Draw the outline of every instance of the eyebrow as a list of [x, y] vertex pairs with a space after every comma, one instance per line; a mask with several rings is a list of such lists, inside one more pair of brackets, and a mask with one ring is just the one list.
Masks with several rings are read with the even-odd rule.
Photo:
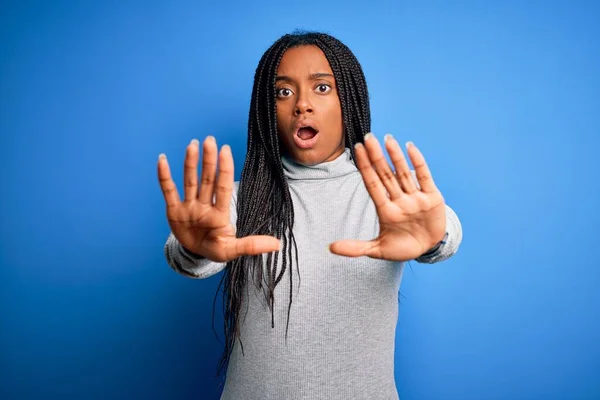
[[[324, 78], [335, 78], [333, 74], [327, 73], [314, 73], [309, 76], [309, 79], [314, 80], [316, 80]], [[276, 82], [280, 81], [293, 82], [293, 79], [287, 76], [277, 76], [276, 78]]]

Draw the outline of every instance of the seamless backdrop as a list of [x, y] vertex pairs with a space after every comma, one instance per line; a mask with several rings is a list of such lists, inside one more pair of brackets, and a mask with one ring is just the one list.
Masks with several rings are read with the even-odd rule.
[[[2, 1], [0, 7], [0, 223], [0, 397], [5, 399], [54, 398], [217, 398], [221, 390], [214, 376], [221, 347], [212, 328], [213, 302], [220, 275], [203, 281], [187, 279], [170, 270], [163, 256], [163, 246], [169, 231], [156, 175], [157, 154], [165, 151], [180, 189], [184, 151], [189, 140], [210, 134], [233, 147], [238, 180], [245, 155], [247, 118], [254, 70], [262, 53], [281, 35], [297, 28], [324, 30], [338, 37], [356, 53], [364, 68], [371, 92], [374, 133], [381, 139], [388, 131], [402, 141], [412, 140], [422, 148], [442, 193], [461, 218], [465, 235], [459, 253], [452, 259], [434, 266], [410, 263], [401, 286], [395, 373], [401, 399], [596, 399], [600, 397], [600, 264], [598, 260], [600, 105], [600, 3], [591, 1], [510, 1], [258, 2], [79, 1]], [[222, 320], [217, 306], [214, 327], [221, 338]]]

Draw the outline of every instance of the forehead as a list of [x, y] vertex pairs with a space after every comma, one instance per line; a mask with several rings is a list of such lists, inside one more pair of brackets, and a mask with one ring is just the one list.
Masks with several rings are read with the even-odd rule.
[[323, 52], [318, 46], [312, 45], [305, 45], [288, 49], [284, 54], [281, 60], [277, 71], [277, 75], [283, 75], [290, 76], [296, 74], [329, 73], [333, 74], [333, 73], [328, 61]]

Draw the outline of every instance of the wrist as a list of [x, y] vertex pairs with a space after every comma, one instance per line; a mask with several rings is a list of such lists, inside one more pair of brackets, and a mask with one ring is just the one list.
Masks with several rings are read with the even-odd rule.
[[450, 234], [446, 231], [442, 239], [433, 247], [428, 250], [419, 257], [426, 257], [431, 255], [437, 252], [446, 242], [449, 235]]
[[192, 257], [196, 259], [204, 259], [207, 258], [203, 256], [190, 250], [182, 245], [180, 245], [181, 248], [183, 252]]

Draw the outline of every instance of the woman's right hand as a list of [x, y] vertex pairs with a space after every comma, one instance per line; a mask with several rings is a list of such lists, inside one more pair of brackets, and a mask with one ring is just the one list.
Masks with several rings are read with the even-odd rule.
[[[219, 154], [215, 138], [210, 136], [204, 140], [200, 190], [198, 186], [199, 141], [193, 140], [187, 147], [184, 166], [184, 201], [181, 200], [175, 184], [172, 179], [168, 162], [165, 155], [161, 154], [158, 161], [158, 175], [160, 184], [166, 203], [166, 214], [173, 235], [186, 250], [216, 262], [226, 262], [244, 255], [256, 255], [280, 250], [280, 241], [273, 236], [249, 236], [237, 239], [235, 228], [230, 221], [230, 206], [234, 184], [234, 164], [230, 146], [224, 145]], [[217, 157], [218, 159], [218, 176], [217, 173]]]

